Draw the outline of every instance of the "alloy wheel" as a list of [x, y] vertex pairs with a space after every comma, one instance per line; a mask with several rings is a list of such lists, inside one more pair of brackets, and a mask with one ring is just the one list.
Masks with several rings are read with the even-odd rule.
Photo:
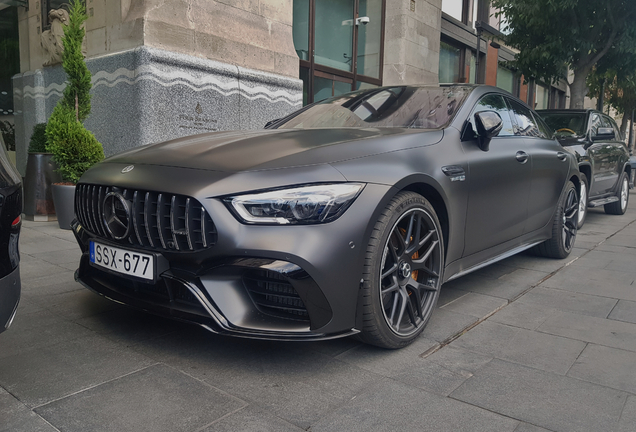
[[628, 181], [627, 177], [624, 177], [622, 182], [620, 198], [621, 202], [621, 209], [625, 210], [627, 206], [628, 198], [628, 192], [629, 194], [628, 187]]
[[572, 249], [577, 232], [578, 215], [580, 202], [577, 198], [575, 189], [570, 189], [566, 198], [563, 214], [563, 229], [562, 236], [564, 248], [568, 251]]
[[427, 321], [433, 309], [440, 283], [442, 256], [441, 236], [430, 214], [425, 209], [417, 208], [404, 213], [393, 226], [384, 248], [380, 273], [380, 299], [385, 321], [393, 332], [400, 336], [409, 336], [419, 330]]
[[577, 226], [581, 225], [581, 224], [585, 218], [585, 213], [587, 209], [587, 187], [585, 182], [581, 182], [580, 187], [580, 193], [578, 213]]

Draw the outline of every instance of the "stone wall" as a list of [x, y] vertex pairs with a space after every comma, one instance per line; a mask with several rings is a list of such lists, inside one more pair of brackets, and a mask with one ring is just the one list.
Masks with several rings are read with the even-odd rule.
[[[262, 128], [267, 121], [283, 116], [302, 106], [302, 84], [300, 80], [173, 52], [146, 47], [140, 47], [133, 50], [88, 59], [87, 64], [93, 75], [92, 112], [85, 124], [103, 144], [107, 156], [138, 146], [184, 136], [213, 131]], [[60, 65], [17, 74], [13, 79], [18, 170], [24, 175], [28, 143], [34, 125], [47, 120], [64, 89], [65, 75]]]

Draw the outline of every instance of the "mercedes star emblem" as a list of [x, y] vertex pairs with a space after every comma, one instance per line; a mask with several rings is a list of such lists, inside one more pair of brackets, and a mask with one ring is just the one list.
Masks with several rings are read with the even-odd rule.
[[109, 232], [116, 240], [120, 240], [126, 238], [130, 230], [130, 225], [131, 221], [129, 204], [121, 194], [116, 192], [110, 192], [105, 196], [103, 203], [103, 219], [106, 227]]
[[127, 173], [133, 170], [134, 169], [134, 165], [129, 165], [122, 169], [121, 173]]

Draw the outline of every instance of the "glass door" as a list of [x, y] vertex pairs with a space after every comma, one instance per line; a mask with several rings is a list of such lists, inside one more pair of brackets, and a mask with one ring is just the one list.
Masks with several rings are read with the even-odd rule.
[[376, 87], [381, 85], [385, 0], [294, 0], [293, 19], [293, 29], [294, 45], [300, 61], [300, 76], [304, 84], [304, 104], [321, 100], [360, 88]]

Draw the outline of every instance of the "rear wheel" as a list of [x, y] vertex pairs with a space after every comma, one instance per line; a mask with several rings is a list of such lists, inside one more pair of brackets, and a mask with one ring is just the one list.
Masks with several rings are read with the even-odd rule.
[[422, 332], [432, 313], [438, 299], [444, 264], [444, 251], [442, 234], [439, 221], [431, 204], [421, 195], [411, 192], [401, 192], [388, 204], [376, 223], [367, 248], [363, 278], [362, 303], [364, 318], [362, 333], [358, 336], [364, 342], [386, 348], [395, 349], [408, 345]]
[[552, 238], [538, 245], [534, 248], [534, 252], [542, 256], [561, 259], [567, 257], [570, 253], [573, 247], [577, 232], [579, 200], [575, 186], [570, 180], [560, 198], [555, 216], [553, 220], [552, 229]]
[[628, 204], [629, 196], [629, 181], [627, 173], [623, 172], [620, 179], [620, 188], [618, 197], [619, 199], [618, 201], [608, 204], [604, 205], [604, 209], [607, 214], [622, 215], [626, 212]]

